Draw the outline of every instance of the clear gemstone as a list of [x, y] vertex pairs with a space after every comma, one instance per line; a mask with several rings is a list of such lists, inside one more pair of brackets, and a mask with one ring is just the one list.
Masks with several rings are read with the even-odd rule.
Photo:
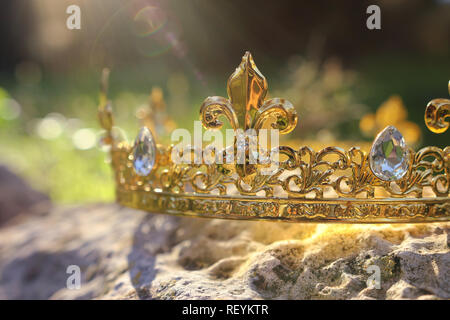
[[134, 144], [133, 151], [133, 166], [134, 170], [138, 175], [142, 176], [146, 176], [150, 173], [153, 168], [155, 163], [156, 149], [155, 141], [151, 132], [147, 127], [142, 127], [139, 132]]
[[409, 153], [402, 135], [394, 126], [388, 126], [383, 131], [378, 134], [373, 143], [369, 156], [369, 161], [370, 167], [375, 176], [384, 181], [393, 181], [401, 179], [407, 172], [409, 164]]

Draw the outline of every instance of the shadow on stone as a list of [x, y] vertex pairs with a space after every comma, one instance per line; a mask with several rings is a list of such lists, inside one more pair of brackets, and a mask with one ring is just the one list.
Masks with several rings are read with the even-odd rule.
[[41, 214], [47, 212], [51, 205], [50, 202], [49, 197], [33, 189], [21, 178], [16, 175], [3, 165], [0, 165], [0, 226], [4, 225], [12, 221], [19, 216], [30, 214], [32, 213], [37, 214]]
[[162, 215], [148, 214], [142, 220], [134, 232], [132, 249], [128, 257], [129, 273], [132, 284], [135, 289], [137, 294], [140, 299], [151, 299], [150, 289], [157, 272], [155, 267], [156, 255], [170, 250], [169, 245], [171, 243], [170, 239], [177, 227], [179, 218], [175, 217], [169, 217]]
[[[87, 280], [83, 278], [89, 265], [98, 263], [99, 257], [94, 251], [85, 256], [79, 255], [78, 251], [74, 250], [73, 251], [53, 252], [37, 251], [23, 258], [17, 258], [4, 267], [0, 280], [0, 287], [2, 287], [3, 298], [8, 299], [50, 299], [54, 293], [66, 287], [67, 278], [71, 275], [66, 273], [68, 265], [76, 265], [80, 267], [82, 277], [81, 284]], [[92, 298], [89, 295], [79, 298], [84, 299]]]

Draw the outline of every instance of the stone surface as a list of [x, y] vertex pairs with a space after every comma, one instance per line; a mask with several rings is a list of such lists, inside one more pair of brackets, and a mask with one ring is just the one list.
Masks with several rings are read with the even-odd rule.
[[[0, 298], [65, 299], [224, 299], [450, 299], [450, 260], [449, 243], [450, 223], [407, 225], [374, 225], [300, 224], [232, 221], [177, 217], [146, 213], [109, 204], [99, 204], [76, 207], [56, 208], [44, 216], [33, 216], [22, 223], [3, 228], [0, 234]], [[68, 265], [79, 265], [82, 275], [81, 290], [66, 289]], [[368, 288], [366, 282], [370, 275], [366, 269], [371, 265], [379, 266], [381, 274], [381, 289]]]
[[378, 134], [373, 143], [369, 156], [369, 161], [372, 172], [379, 178], [386, 181], [393, 181], [401, 179], [407, 172], [409, 165], [409, 154], [402, 134], [393, 126], [388, 126]]
[[0, 165], [0, 226], [1, 226], [7, 223], [12, 223], [31, 213], [45, 213], [50, 206], [50, 200], [47, 196], [33, 189], [22, 179], [13, 173], [7, 168], [4, 166]]

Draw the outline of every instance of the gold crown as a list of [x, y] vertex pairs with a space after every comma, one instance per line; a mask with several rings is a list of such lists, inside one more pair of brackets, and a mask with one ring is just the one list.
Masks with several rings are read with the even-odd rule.
[[[157, 213], [219, 218], [306, 222], [337, 222], [356, 223], [429, 222], [450, 220], [449, 184], [450, 146], [443, 149], [432, 146], [415, 151], [407, 146], [401, 133], [394, 126], [388, 126], [375, 138], [369, 153], [355, 146], [347, 150], [337, 147], [327, 147], [317, 152], [306, 145], [296, 149], [288, 146], [277, 147], [280, 157], [274, 170], [262, 173], [273, 163], [253, 163], [249, 162], [248, 142], [240, 145], [235, 138], [233, 144], [214, 154], [216, 159], [227, 151], [241, 149], [245, 150], [243, 162], [232, 161], [227, 163], [209, 162], [180, 163], [173, 160], [174, 145], [164, 146], [155, 141], [153, 121], [148, 119], [141, 129], [133, 146], [121, 140], [114, 131], [111, 107], [106, 95], [108, 73], [104, 72], [98, 115], [101, 126], [106, 130], [102, 142], [110, 146], [111, 160], [115, 175], [117, 200], [122, 205]], [[250, 53], [247, 51], [238, 67], [228, 80], [227, 89], [229, 98], [217, 97], [207, 97], [200, 109], [200, 119], [205, 129], [218, 129], [222, 127], [221, 117], [226, 117], [234, 131], [253, 129], [258, 137], [263, 128], [277, 129], [282, 135], [294, 130], [297, 123], [297, 114], [291, 103], [281, 98], [265, 99], [268, 87], [266, 79], [257, 68]], [[425, 123], [430, 130], [436, 133], [443, 133], [449, 127], [450, 99], [434, 99], [426, 106]], [[188, 152], [198, 152], [194, 147], [188, 147]]]

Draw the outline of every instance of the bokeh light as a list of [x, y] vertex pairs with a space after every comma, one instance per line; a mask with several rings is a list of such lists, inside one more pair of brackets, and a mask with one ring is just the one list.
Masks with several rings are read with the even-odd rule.
[[[3, 92], [0, 91], [0, 118], [4, 119], [5, 120], [13, 120], [19, 117], [21, 113], [21, 107], [19, 103], [15, 100], [6, 96], [6, 95], [3, 90]], [[2, 90], [1, 87], [0, 90]]]
[[43, 139], [50, 140], [56, 139], [63, 133], [65, 118], [59, 114], [53, 113], [48, 115], [44, 118], [38, 121], [35, 130], [37, 135]]
[[77, 130], [72, 137], [72, 141], [74, 145], [77, 149], [84, 150], [90, 149], [94, 147], [96, 144], [97, 138], [96, 134], [94, 130], [90, 128], [85, 128]]

